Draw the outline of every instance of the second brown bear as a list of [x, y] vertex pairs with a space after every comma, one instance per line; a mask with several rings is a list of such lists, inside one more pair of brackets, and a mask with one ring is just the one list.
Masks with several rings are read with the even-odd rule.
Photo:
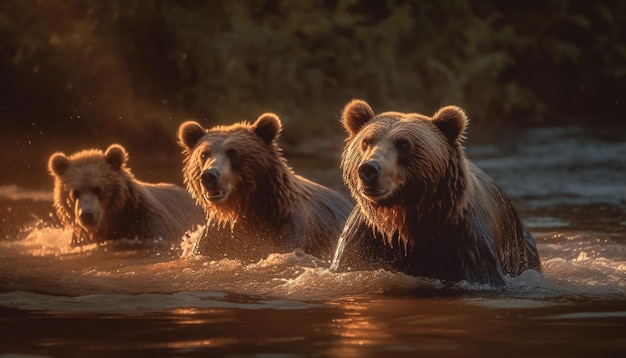
[[260, 116], [253, 124], [242, 122], [227, 126], [218, 126], [207, 130], [194, 121], [185, 122], [179, 127], [178, 137], [184, 150], [183, 178], [187, 189], [205, 211], [208, 220], [205, 231], [196, 246], [196, 252], [210, 258], [230, 258], [248, 260], [256, 260], [267, 257], [268, 253], [289, 251], [299, 248], [312, 255], [327, 260], [331, 258], [339, 234], [352, 207], [350, 203], [338, 193], [295, 174], [287, 164], [276, 141], [282, 128], [281, 120], [274, 114], [267, 113]]

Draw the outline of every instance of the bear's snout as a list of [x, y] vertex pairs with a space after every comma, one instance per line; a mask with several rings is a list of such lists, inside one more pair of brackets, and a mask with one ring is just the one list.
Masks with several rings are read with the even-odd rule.
[[94, 213], [92, 211], [82, 210], [79, 216], [81, 223], [86, 226], [95, 226], [96, 222]]
[[230, 191], [230, 187], [228, 183], [223, 180], [219, 181], [222, 175], [218, 169], [214, 168], [210, 168], [203, 171], [200, 177], [200, 180], [204, 189], [204, 197], [209, 201], [216, 204], [220, 203], [225, 201]]
[[214, 168], [210, 168], [212, 169], [205, 170], [201, 175], [201, 181], [205, 188], [209, 190], [214, 190], [217, 186], [220, 176], [220, 174], [218, 170]]
[[375, 161], [368, 161], [359, 165], [358, 170], [358, 174], [360, 179], [366, 186], [370, 186], [374, 185], [380, 176], [382, 169], [379, 163]]
[[101, 213], [99, 208], [100, 204], [98, 198], [94, 194], [90, 193], [86, 193], [81, 196], [76, 202], [75, 207], [75, 216], [78, 220], [81, 226], [88, 230], [91, 230], [99, 226], [101, 218]]

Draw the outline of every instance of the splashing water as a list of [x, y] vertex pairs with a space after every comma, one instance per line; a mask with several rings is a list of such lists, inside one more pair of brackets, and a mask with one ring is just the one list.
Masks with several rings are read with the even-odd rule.
[[418, 278], [382, 270], [335, 273], [328, 269], [329, 262], [324, 262], [299, 250], [286, 253], [274, 253], [255, 263], [245, 263], [235, 259], [208, 260], [192, 255], [189, 249], [203, 228], [199, 229], [182, 242], [180, 249], [166, 251], [140, 250], [120, 250], [114, 245], [69, 247], [71, 232], [60, 228], [42, 227], [32, 230], [23, 240], [0, 243], [0, 277], [4, 276], [3, 290], [41, 291], [45, 286], [49, 293], [64, 295], [83, 295], [107, 292], [138, 294], [146, 292], [215, 291], [303, 300], [327, 300], [354, 294], [378, 294], [390, 292], [430, 292], [438, 290], [459, 290], [471, 292], [507, 293], [532, 298], [546, 298], [566, 295], [595, 297], [626, 294], [626, 247], [617, 244], [607, 245], [603, 242], [593, 243], [590, 237], [586, 245], [581, 245], [582, 239], [564, 243], [552, 244], [555, 238], [539, 239], [539, 249], [543, 256], [543, 275], [531, 270], [517, 277], [509, 278], [505, 289], [463, 282], [451, 285], [432, 279]]

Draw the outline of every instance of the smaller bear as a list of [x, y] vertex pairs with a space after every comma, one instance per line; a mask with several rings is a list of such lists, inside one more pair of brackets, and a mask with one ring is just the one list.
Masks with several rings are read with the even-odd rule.
[[205, 211], [208, 220], [205, 230], [196, 245], [195, 252], [207, 257], [220, 259], [225, 257], [253, 261], [267, 257], [269, 253], [290, 251], [298, 248], [316, 257], [330, 261], [337, 238], [352, 207], [348, 200], [332, 190], [295, 174], [288, 165], [276, 141], [283, 126], [280, 120], [274, 113], [264, 113], [253, 124], [241, 122], [226, 126], [217, 126], [207, 130], [195, 121], [189, 121], [181, 124], [178, 135], [184, 156], [183, 178], [187, 189]]
[[540, 270], [540, 259], [533, 239], [505, 194], [486, 174], [467, 159], [462, 145], [468, 120], [463, 110], [454, 106], [442, 107], [433, 117], [412, 113], [388, 112], [376, 115], [368, 104], [361, 100], [353, 100], [347, 104], [342, 113], [342, 123], [348, 133], [341, 164], [344, 179], [357, 203], [346, 224], [338, 243], [331, 270], [382, 268], [418, 276], [441, 279], [445, 281], [464, 281], [497, 285], [504, 285], [506, 275], [517, 275], [528, 269]]
[[54, 179], [54, 205], [57, 216], [64, 225], [73, 229], [71, 244], [73, 246], [95, 243], [102, 243], [108, 240], [125, 239], [134, 239], [161, 241], [172, 243], [182, 239], [183, 235], [201, 225], [204, 217], [202, 210], [182, 187], [167, 183], [151, 184], [136, 180], [127, 165], [128, 155], [126, 151], [121, 145], [111, 144], [105, 152], [95, 149], [84, 150], [69, 156], [61, 152], [53, 153], [49, 159], [48, 168]]

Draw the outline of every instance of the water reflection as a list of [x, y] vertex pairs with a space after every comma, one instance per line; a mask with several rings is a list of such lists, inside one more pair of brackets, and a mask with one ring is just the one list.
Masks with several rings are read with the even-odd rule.
[[329, 355], [345, 357], [352, 356], [357, 356], [362, 353], [364, 348], [380, 346], [386, 342], [388, 343], [391, 337], [388, 327], [382, 322], [376, 322], [377, 318], [367, 313], [372, 307], [361, 298], [354, 298], [343, 299], [339, 306], [344, 316], [333, 320], [330, 328], [333, 335], [337, 337], [337, 344], [328, 350]]
[[455, 304], [456, 298], [443, 298], [421, 299], [416, 306], [415, 299], [391, 299], [387, 298], [374, 300], [363, 297], [342, 300], [340, 306], [344, 316], [333, 321], [331, 327], [339, 342], [328, 351], [330, 356], [355, 356], [397, 353], [437, 352], [454, 351], [461, 349], [467, 349], [474, 345], [473, 341], [482, 337], [489, 337], [492, 333], [490, 328], [477, 323], [477, 316], [484, 311], [474, 309], [468, 310], [466, 306]]

